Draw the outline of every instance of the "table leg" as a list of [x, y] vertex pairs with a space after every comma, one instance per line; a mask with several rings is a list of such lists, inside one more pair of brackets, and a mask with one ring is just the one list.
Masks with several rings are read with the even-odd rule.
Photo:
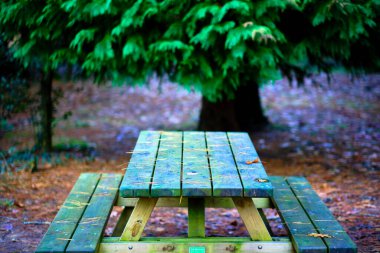
[[205, 237], [205, 202], [204, 198], [188, 198], [188, 237]]
[[271, 236], [264, 222], [261, 217], [259, 212], [251, 198], [244, 198], [238, 197], [240, 198], [233, 198], [233, 201], [249, 233], [252, 240], [268, 241], [272, 241]]
[[120, 238], [120, 240], [125, 241], [138, 241], [141, 237], [142, 232], [157, 202], [158, 198], [139, 198], [139, 199], [128, 221]]

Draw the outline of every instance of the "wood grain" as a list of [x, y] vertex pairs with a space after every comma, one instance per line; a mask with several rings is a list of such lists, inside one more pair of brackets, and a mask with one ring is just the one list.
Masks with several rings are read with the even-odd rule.
[[182, 196], [212, 196], [212, 187], [210, 175], [209, 165], [207, 155], [208, 155], [206, 147], [205, 136], [205, 132], [184, 132], [183, 155], [183, 164], [182, 187]]
[[[269, 197], [273, 195], [273, 188], [268, 176], [260, 160], [257, 163], [247, 164], [247, 162], [252, 161], [259, 158], [257, 153], [251, 140], [247, 133], [242, 133], [230, 132], [227, 133], [228, 137], [235, 159], [241, 178], [243, 184], [244, 190], [244, 197]], [[266, 182], [260, 182], [260, 179], [269, 180]]]
[[182, 142], [182, 132], [162, 132], [161, 135], [160, 144], [157, 157], [156, 162], [151, 190], [151, 197], [170, 197], [181, 196], [181, 184]]
[[224, 196], [234, 197], [237, 196], [243, 196], [243, 187], [241, 181], [230, 146], [228, 140], [227, 136], [225, 132], [206, 132], [206, 138], [209, 157], [210, 167], [212, 176], [213, 190], [213, 196], [219, 197]]
[[49, 228], [39, 245], [36, 251], [37, 253], [52, 252], [64, 252], [69, 242], [86, 207], [97, 185], [99, 179], [101, 175], [93, 173], [82, 173], [75, 184], [66, 200], [61, 207], [55, 218], [49, 227]]
[[139, 136], [127, 169], [124, 177], [120, 187], [120, 193], [122, 197], [147, 197], [150, 195], [150, 191], [152, 178], [159, 142], [160, 136], [160, 132], [156, 131], [142, 131]]
[[96, 189], [72, 237], [66, 250], [66, 252], [97, 252], [101, 238], [109, 216], [112, 210], [116, 198], [122, 175], [118, 174], [102, 174]]

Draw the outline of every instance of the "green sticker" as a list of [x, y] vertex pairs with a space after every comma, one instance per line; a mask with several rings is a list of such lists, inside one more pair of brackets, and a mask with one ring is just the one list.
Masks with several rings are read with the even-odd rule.
[[189, 247], [189, 253], [205, 253], [206, 251], [205, 247], [195, 246], [191, 247]]

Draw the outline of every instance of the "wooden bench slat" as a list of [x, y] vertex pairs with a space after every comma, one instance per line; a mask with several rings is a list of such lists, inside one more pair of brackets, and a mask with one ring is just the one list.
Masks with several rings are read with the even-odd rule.
[[319, 233], [314, 227], [309, 218], [295, 196], [290, 187], [287, 183], [284, 177], [272, 176], [270, 178], [273, 185], [274, 190], [273, 195], [273, 202], [279, 213], [284, 220], [285, 224], [289, 231], [289, 235], [297, 252], [327, 252], [326, 246], [322, 239], [308, 236], [308, 234], [313, 233]]
[[184, 132], [183, 155], [183, 164], [182, 187], [182, 196], [212, 196], [212, 187], [210, 177], [209, 165], [207, 155], [205, 136], [205, 132]]
[[103, 174], [90, 201], [74, 233], [66, 250], [66, 252], [96, 252], [98, 248], [104, 229], [116, 198], [122, 175], [118, 174]]
[[308, 181], [303, 177], [288, 177], [287, 181], [290, 186], [301, 204], [311, 220], [319, 232], [319, 233], [331, 235], [333, 238], [322, 238], [329, 249], [329, 252], [334, 253], [352, 253], [357, 252], [356, 246], [348, 235], [339, 223], [335, 218], [327, 207], [321, 200], [317, 194], [312, 188]]
[[181, 174], [182, 150], [182, 132], [162, 132], [161, 135], [160, 144], [157, 157], [156, 162], [153, 180], [151, 190], [151, 197], [162, 197], [181, 196], [181, 180], [180, 182]]
[[[235, 159], [241, 178], [244, 190], [244, 197], [269, 197], [273, 195], [273, 188], [268, 176], [260, 160], [258, 163], [247, 164], [247, 161], [251, 161], [259, 158], [257, 153], [248, 134], [246, 133], [242, 133], [228, 132], [227, 134]], [[268, 180], [268, 182], [259, 182], [260, 179]]]
[[228, 140], [227, 136], [225, 132], [206, 132], [206, 136], [209, 159], [212, 178], [213, 190], [213, 196], [227, 196], [232, 197], [239, 196], [243, 196], [243, 189], [241, 181], [235, 162]]
[[150, 194], [150, 189], [153, 172], [159, 143], [160, 135], [160, 131], [142, 131], [140, 134], [131, 158], [126, 172], [120, 188], [120, 193], [122, 197], [148, 197]]
[[39, 245], [36, 251], [37, 253], [50, 252], [64, 252], [71, 237], [74, 232], [81, 217], [95, 189], [101, 174], [87, 173], [81, 174], [64, 203], [57, 214]]

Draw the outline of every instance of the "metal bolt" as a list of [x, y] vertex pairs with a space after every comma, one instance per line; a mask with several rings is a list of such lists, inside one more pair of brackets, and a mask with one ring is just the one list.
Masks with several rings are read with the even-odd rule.
[[132, 250], [133, 248], [132, 244], [131, 246], [130, 244], [128, 247], [129, 250]]
[[263, 248], [262, 245], [259, 245], [258, 248], [259, 249], [261, 250]]
[[236, 251], [237, 247], [236, 249], [236, 246], [232, 245], [228, 245], [230, 246], [226, 247], [226, 251], [228, 251], [232, 253]]
[[166, 245], [168, 246], [164, 246], [162, 250], [165, 251], [171, 252], [175, 250], [175, 246], [173, 245]]

